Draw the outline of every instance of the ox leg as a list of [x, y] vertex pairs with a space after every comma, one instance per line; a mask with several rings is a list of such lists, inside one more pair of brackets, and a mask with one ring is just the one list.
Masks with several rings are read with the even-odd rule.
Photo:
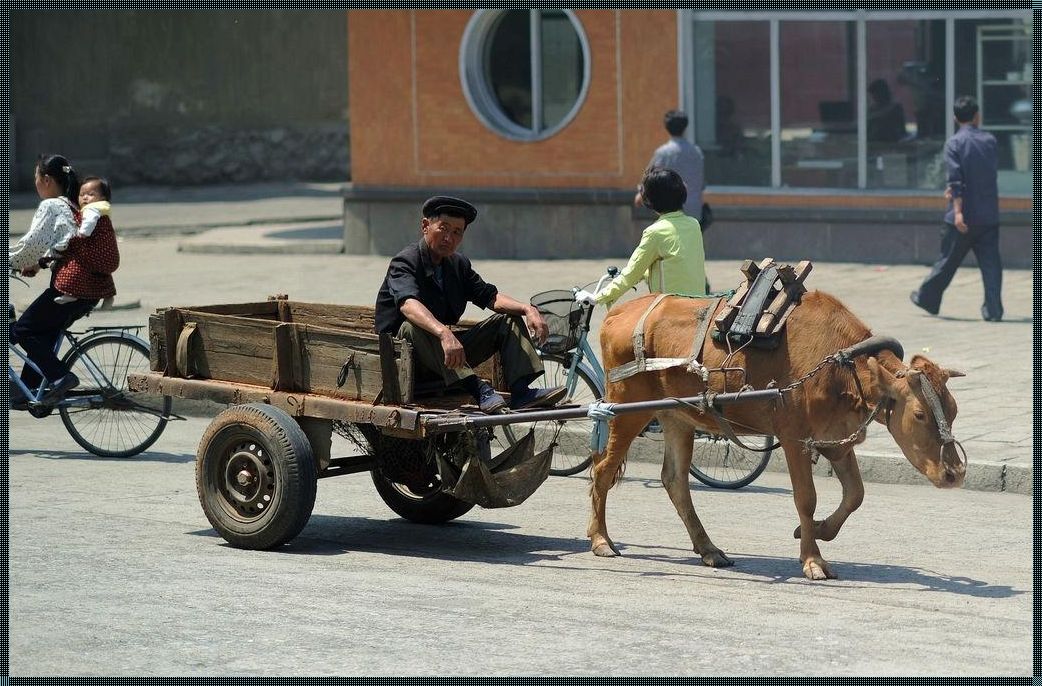
[[[858, 463], [852, 447], [839, 449], [834, 455], [825, 450], [821, 451], [830, 461], [834, 472], [842, 487], [842, 498], [836, 510], [823, 521], [815, 521], [814, 537], [819, 540], [831, 541], [836, 537], [848, 517], [863, 504], [864, 488]], [[801, 527], [797, 526], [793, 536], [797, 539], [801, 538]]]
[[612, 419], [606, 452], [592, 456], [593, 463], [591, 471], [592, 482], [590, 490], [592, 511], [587, 533], [591, 540], [592, 551], [596, 556], [608, 557], [620, 555], [619, 551], [608, 535], [606, 524], [606, 502], [608, 491], [620, 478], [629, 447], [642, 430], [649, 419], [642, 415], [623, 415]]
[[692, 502], [689, 479], [689, 469], [692, 458], [694, 434], [693, 428], [684, 422], [669, 418], [664, 415], [660, 417], [665, 437], [664, 456], [661, 477], [663, 485], [669, 496], [691, 539], [694, 551], [700, 555], [704, 564], [713, 567], [726, 567], [734, 564], [719, 548], [713, 544], [698, 517]]
[[816, 504], [816, 493], [811, 470], [811, 463], [799, 441], [788, 441], [783, 443], [786, 460], [792, 486], [794, 500], [800, 523], [800, 559], [805, 577], [812, 580], [822, 580], [836, 577], [822, 556], [814, 535], [816, 530], [814, 519]]

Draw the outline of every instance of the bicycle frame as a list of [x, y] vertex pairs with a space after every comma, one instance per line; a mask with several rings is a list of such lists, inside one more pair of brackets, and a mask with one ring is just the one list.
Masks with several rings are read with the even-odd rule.
[[[137, 329], [141, 327], [129, 326], [114, 326], [110, 327], [91, 327], [88, 331], [88, 335], [81, 339], [76, 338], [73, 332], [66, 330], [62, 331], [54, 346], [55, 356], [59, 353], [64, 341], [68, 341], [72, 349], [81, 348], [99, 336], [110, 335], [114, 331], [120, 331], [119, 336], [139, 343], [147, 347], [147, 343], [137, 336], [129, 333], [128, 329]], [[9, 363], [9, 378], [13, 387], [17, 387], [30, 403], [39, 403], [47, 387], [47, 380], [38, 366], [15, 343], [10, 343], [8, 349], [12, 352], [41, 377], [41, 382], [35, 390], [31, 390], [22, 380]], [[98, 389], [114, 389], [112, 382], [87, 353], [80, 358]], [[58, 407], [89, 406], [98, 399], [99, 395], [95, 392], [78, 396], [75, 390], [54, 405]]]

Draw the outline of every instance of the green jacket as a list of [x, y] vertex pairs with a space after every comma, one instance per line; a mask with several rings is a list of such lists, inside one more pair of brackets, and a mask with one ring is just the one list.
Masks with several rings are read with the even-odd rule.
[[612, 303], [642, 279], [647, 281], [650, 292], [698, 296], [705, 295], [705, 261], [701, 230], [698, 221], [680, 211], [661, 214], [656, 222], [644, 230], [639, 244], [632, 254], [627, 265], [615, 279], [604, 288], [596, 298], [598, 303]]

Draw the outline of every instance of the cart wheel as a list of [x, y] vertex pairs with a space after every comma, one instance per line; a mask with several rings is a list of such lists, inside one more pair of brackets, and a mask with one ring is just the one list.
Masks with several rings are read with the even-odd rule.
[[458, 499], [441, 491], [440, 479], [435, 474], [427, 486], [421, 489], [415, 485], [409, 486], [391, 480], [382, 475], [378, 469], [373, 469], [372, 474], [373, 482], [380, 496], [390, 509], [403, 518], [415, 523], [426, 524], [443, 524], [459, 517], [470, 511], [475, 505]]
[[424, 524], [442, 524], [459, 517], [471, 510], [475, 505], [458, 499], [442, 491], [442, 483], [436, 467], [428, 458], [430, 450], [439, 449], [430, 443], [433, 439], [413, 440], [382, 435], [371, 426], [359, 426], [380, 466], [372, 470], [372, 479], [381, 498], [396, 514], [412, 522]]
[[284, 411], [264, 404], [238, 405], [223, 411], [210, 423], [201, 440], [197, 455], [196, 480], [198, 495], [207, 519], [226, 541], [235, 547], [260, 550], [274, 548], [291, 540], [302, 530], [311, 515], [317, 491], [317, 471], [310, 443], [298, 423]]

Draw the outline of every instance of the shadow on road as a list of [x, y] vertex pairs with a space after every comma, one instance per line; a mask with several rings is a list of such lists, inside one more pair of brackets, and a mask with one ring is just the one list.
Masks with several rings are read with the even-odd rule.
[[27, 455], [54, 460], [81, 460], [115, 462], [129, 462], [133, 461], [177, 464], [194, 462], [197, 457], [193, 454], [176, 454], [147, 451], [136, 456], [125, 458], [114, 458], [100, 457], [86, 452], [33, 450], [10, 450], [10, 456]]
[[[268, 554], [333, 556], [354, 553], [373, 553], [434, 560], [476, 562], [500, 565], [533, 565], [571, 561], [569, 565], [551, 564], [554, 570], [569, 569], [643, 577], [685, 577], [710, 578], [717, 583], [725, 581], [779, 584], [806, 584], [796, 557], [747, 556], [728, 553], [736, 565], [732, 568], [716, 569], [704, 566], [691, 550], [658, 546], [618, 546], [623, 554], [614, 569], [611, 560], [594, 559], [587, 539], [519, 534], [516, 526], [496, 523], [457, 521], [440, 526], [419, 525], [402, 520], [384, 520], [356, 517], [313, 515], [305, 530], [294, 540]], [[840, 579], [834, 582], [820, 582], [838, 589], [891, 587], [895, 590], [915, 590], [990, 598], [1007, 598], [1027, 593], [1005, 585], [992, 585], [977, 579], [908, 566], [829, 560]], [[198, 536], [216, 536], [211, 529], [188, 532]], [[669, 554], [640, 551], [668, 550]], [[583, 563], [577, 565], [575, 555], [581, 555]]]
[[[850, 562], [829, 560], [830, 567], [839, 577], [838, 581], [818, 582], [844, 588], [863, 587], [900, 586], [912, 590], [949, 593], [987, 598], [1006, 598], [1022, 595], [1026, 592], [1004, 585], [991, 585], [982, 581], [962, 576], [953, 576], [925, 569], [897, 565]], [[745, 577], [760, 577], [754, 581], [772, 583], [812, 583], [804, 580], [797, 557], [766, 557], [729, 554], [735, 565], [722, 573], [733, 571], [739, 580], [751, 580]], [[698, 564], [694, 555], [691, 561], [681, 561], [673, 557], [654, 555], [627, 554], [626, 548], [621, 547], [626, 557], [666, 563]]]

